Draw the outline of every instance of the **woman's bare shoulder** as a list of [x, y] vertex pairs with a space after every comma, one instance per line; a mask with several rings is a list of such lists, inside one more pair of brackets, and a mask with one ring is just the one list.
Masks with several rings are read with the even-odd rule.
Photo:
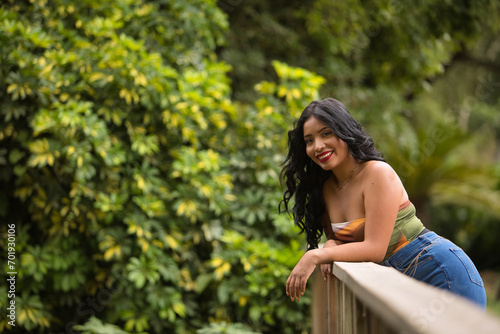
[[364, 171], [366, 175], [371, 176], [381, 176], [383, 175], [388, 176], [392, 175], [397, 176], [397, 175], [394, 169], [387, 163], [383, 161], [379, 161], [374, 160], [365, 162], [365, 164]]
[[373, 184], [373, 182], [384, 184], [392, 184], [402, 186], [402, 182], [394, 169], [388, 163], [381, 161], [367, 161], [364, 169], [363, 184]]
[[368, 161], [365, 170], [365, 175], [363, 179], [363, 189], [367, 189], [375, 184], [377, 184], [382, 187], [386, 189], [392, 189], [392, 191], [400, 192], [402, 200], [406, 201], [408, 198], [406, 191], [402, 182], [395, 170], [388, 163], [381, 161]]

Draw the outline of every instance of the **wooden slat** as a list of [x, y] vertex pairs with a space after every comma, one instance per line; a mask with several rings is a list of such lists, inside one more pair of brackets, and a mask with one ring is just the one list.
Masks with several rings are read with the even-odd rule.
[[335, 294], [333, 303], [334, 307], [331, 308], [335, 310], [329, 314], [333, 320], [333, 324], [331, 321], [331, 329], [330, 334], [341, 333], [341, 320], [339, 315], [344, 311], [341, 298], [340, 297], [341, 292], [343, 287], [343, 283], [336, 277], [335, 280], [331, 280], [330, 285], [334, 287]]
[[335, 276], [330, 276], [328, 279], [328, 284], [327, 295], [326, 299], [328, 300], [327, 308], [328, 306], [328, 329], [329, 329], [328, 333], [336, 333], [337, 319], [336, 315], [338, 309], [337, 300], [336, 296], [340, 288], [341, 283]]
[[466, 334], [500, 333], [500, 320], [487, 312], [483, 312], [480, 308], [463, 298], [408, 277], [391, 268], [382, 266], [373, 263], [335, 262], [333, 269], [333, 273], [353, 294], [385, 323], [397, 331], [408, 333], [439, 334], [443, 333]]
[[313, 302], [311, 306], [311, 310], [312, 318], [313, 325], [312, 334], [322, 334], [329, 333], [328, 326], [328, 322], [331, 317], [328, 307], [328, 301], [327, 294], [328, 288], [322, 277], [320, 270], [316, 269], [311, 278], [312, 280], [312, 298]]

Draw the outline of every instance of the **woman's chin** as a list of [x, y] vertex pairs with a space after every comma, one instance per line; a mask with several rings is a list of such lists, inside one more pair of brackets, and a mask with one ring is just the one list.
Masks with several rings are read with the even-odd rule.
[[330, 168], [328, 164], [319, 164], [319, 165], [323, 170], [327, 171], [331, 170], [331, 166]]

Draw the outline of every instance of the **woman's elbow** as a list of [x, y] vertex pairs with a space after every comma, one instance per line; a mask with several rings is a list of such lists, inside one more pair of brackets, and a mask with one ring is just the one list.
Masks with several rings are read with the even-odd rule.
[[368, 257], [367, 261], [368, 261], [376, 263], [381, 263], [384, 259], [386, 255], [386, 247], [380, 247], [380, 245], [372, 245], [372, 247], [368, 247]]
[[371, 260], [369, 261], [376, 263], [380, 263], [384, 260], [385, 256], [385, 252], [384, 254], [379, 254], [373, 255]]

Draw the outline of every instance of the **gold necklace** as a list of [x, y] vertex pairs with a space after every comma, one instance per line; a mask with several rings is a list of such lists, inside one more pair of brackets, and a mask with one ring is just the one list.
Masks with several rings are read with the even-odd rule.
[[351, 179], [353, 175], [354, 171], [359, 164], [360, 164], [361, 160], [358, 160], [357, 164], [355, 165], [351, 171], [351, 172], [347, 178], [343, 183], [341, 186], [337, 186], [338, 191], [341, 191], [344, 187]]

